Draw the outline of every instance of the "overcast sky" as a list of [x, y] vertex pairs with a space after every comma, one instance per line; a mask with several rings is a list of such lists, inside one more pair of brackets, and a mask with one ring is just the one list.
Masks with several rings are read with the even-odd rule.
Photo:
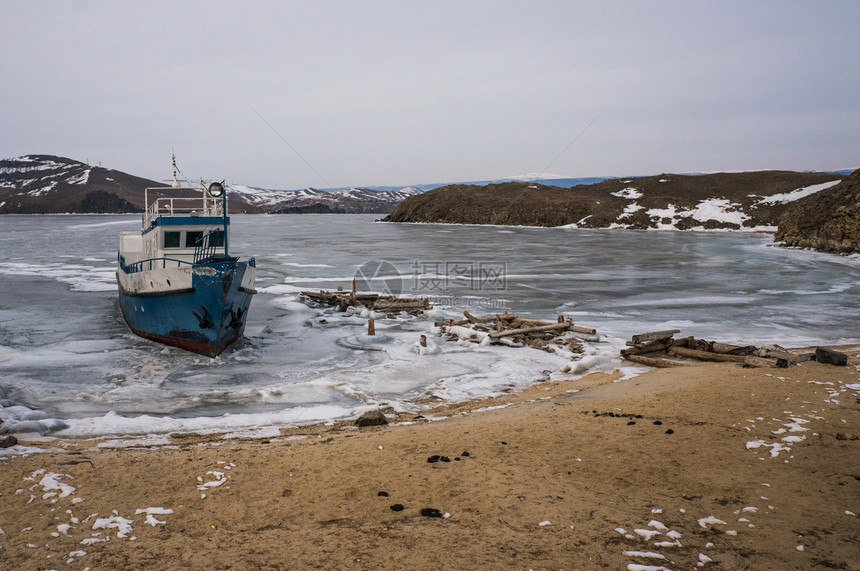
[[760, 169], [827, 170], [860, 167], [860, 1], [531, 1], [335, 2], [175, 1], [1, 1], [3, 29], [0, 39], [0, 159], [35, 153], [62, 155], [153, 179], [169, 178], [171, 148], [175, 148], [180, 169], [191, 178], [225, 178], [229, 182], [281, 189], [467, 181], [543, 172], [576, 177]]

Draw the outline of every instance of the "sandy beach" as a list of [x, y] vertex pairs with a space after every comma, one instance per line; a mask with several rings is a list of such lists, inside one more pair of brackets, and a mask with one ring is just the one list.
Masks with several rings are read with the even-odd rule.
[[0, 566], [4, 569], [625, 569], [860, 569], [860, 385], [860, 347], [841, 348], [851, 357], [847, 368], [808, 362], [786, 369], [747, 369], [734, 364], [701, 364], [650, 371], [623, 381], [617, 375], [593, 374], [576, 381], [540, 383], [520, 393], [436, 409], [421, 416], [388, 412], [389, 426], [358, 428], [351, 422], [288, 429], [279, 438], [226, 440], [220, 435], [172, 435], [170, 446], [148, 447], [145, 441], [52, 441], [26, 444], [51, 450], [0, 460]]

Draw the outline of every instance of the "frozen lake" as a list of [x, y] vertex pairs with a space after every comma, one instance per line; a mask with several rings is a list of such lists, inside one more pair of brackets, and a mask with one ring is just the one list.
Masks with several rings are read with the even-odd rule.
[[[17, 432], [50, 432], [73, 437], [217, 430], [230, 431], [348, 417], [383, 401], [403, 410], [417, 410], [428, 395], [456, 401], [530, 384], [568, 363], [559, 356], [527, 348], [471, 345], [445, 341], [430, 333], [434, 319], [459, 318], [465, 308], [479, 315], [507, 311], [547, 320], [566, 314], [578, 324], [596, 328], [599, 336], [587, 343], [588, 363], [604, 371], [625, 366], [616, 356], [632, 334], [675, 327], [685, 334], [744, 344], [776, 343], [787, 347], [860, 342], [860, 259], [770, 247], [771, 236], [747, 234], [383, 224], [366, 215], [233, 216], [231, 254], [257, 257], [258, 292], [251, 305], [245, 338], [214, 360], [138, 338], [127, 331], [118, 310], [114, 274], [118, 232], [138, 228], [139, 216], [2, 216], [0, 220], [0, 413], [7, 429]], [[375, 339], [366, 337], [366, 319], [306, 304], [299, 297], [300, 290], [347, 288], [357, 275], [360, 287], [430, 296], [435, 308], [427, 318], [377, 319]], [[431, 350], [420, 355], [416, 346], [421, 333], [431, 338]]]

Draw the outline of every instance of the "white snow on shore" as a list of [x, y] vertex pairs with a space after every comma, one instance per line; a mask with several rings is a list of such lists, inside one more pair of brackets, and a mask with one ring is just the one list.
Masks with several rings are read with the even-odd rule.
[[781, 204], [786, 204], [816, 193], [839, 184], [842, 180], [836, 180], [800, 188], [790, 192], [772, 195], [759, 200], [756, 204], [768, 205]]

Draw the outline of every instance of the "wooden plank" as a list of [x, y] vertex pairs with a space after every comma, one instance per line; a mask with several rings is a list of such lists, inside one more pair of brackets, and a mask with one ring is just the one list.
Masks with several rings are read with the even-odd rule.
[[546, 325], [514, 329], [507, 330], [500, 332], [492, 332], [488, 334], [492, 338], [497, 338], [511, 336], [521, 334], [526, 334], [533, 333], [556, 330], [564, 330], [569, 329], [572, 325], [568, 322], [563, 323], [557, 323]]
[[627, 349], [621, 351], [621, 355], [635, 355], [668, 349], [671, 345], [667, 338], [657, 340], [642, 344], [637, 344]]
[[799, 354], [788, 351], [775, 349], [764, 349], [758, 355], [768, 358], [783, 359], [792, 364], [804, 362], [810, 360], [814, 355], [814, 353], [809, 353]]
[[639, 355], [627, 355], [626, 358], [630, 361], [653, 367], [664, 368], [683, 366], [685, 364], [677, 362], [659, 358], [648, 357]]
[[555, 322], [544, 320], [538, 320], [522, 318], [519, 318], [520, 324], [528, 326], [542, 326], [551, 325], [559, 322]]
[[743, 364], [750, 367], [763, 368], [776, 368], [778, 365], [778, 361], [775, 357], [774, 359], [753, 356], [749, 355], [744, 357]]
[[680, 332], [680, 330], [674, 329], [673, 330], [659, 331], [635, 335], [631, 336], [634, 343], [642, 343], [655, 340], [670, 338], [675, 334]]
[[709, 350], [716, 353], [740, 355], [751, 355], [757, 348], [753, 346], [740, 346], [716, 342], [712, 342], [708, 344]]
[[[511, 314], [507, 313], [499, 314], [492, 316], [483, 316], [481, 317], [473, 316], [476, 323], [510, 321], [517, 319], [516, 314]], [[436, 322], [435, 326], [446, 325], [464, 325], [472, 323], [468, 318], [456, 321], [451, 320], [444, 322]]]
[[570, 325], [568, 329], [573, 332], [581, 333], [585, 334], [594, 335], [596, 334], [596, 329], [592, 328], [585, 327], [573, 325], [572, 323], [568, 322]]
[[745, 356], [722, 354], [679, 347], [673, 347], [668, 349], [668, 354], [678, 356], [691, 358], [705, 361], [726, 362], [736, 362], [740, 363], [744, 362]]

